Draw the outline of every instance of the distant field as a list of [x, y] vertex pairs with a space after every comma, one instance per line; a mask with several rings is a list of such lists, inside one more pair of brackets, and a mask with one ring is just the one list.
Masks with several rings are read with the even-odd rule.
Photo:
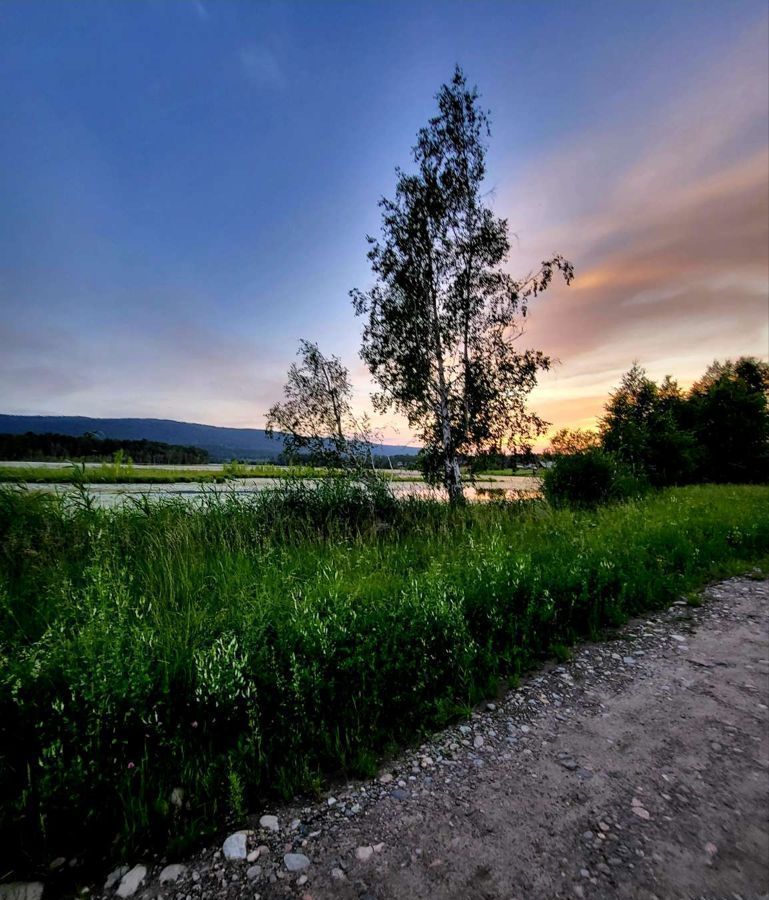
[[520, 467], [515, 469], [511, 468], [503, 469], [492, 469], [477, 473], [476, 478], [483, 479], [487, 476], [514, 477], [532, 477], [532, 472], [536, 478], [538, 469], [531, 467]]
[[[161, 466], [157, 467], [120, 465], [106, 463], [93, 465], [0, 465], [0, 483], [17, 484], [163, 484], [184, 483], [221, 484], [230, 480], [253, 478], [270, 478], [311, 479], [324, 477], [332, 473], [329, 469], [307, 466], [281, 466], [268, 464], [256, 465], [226, 464], [222, 466], [188, 467]], [[411, 472], [381, 472], [385, 478], [403, 481], [421, 481], [420, 477]]]

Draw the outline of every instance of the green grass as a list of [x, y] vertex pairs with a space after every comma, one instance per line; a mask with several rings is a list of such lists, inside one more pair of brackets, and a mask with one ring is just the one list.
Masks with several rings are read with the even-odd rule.
[[[0, 483], [13, 484], [160, 484], [183, 483], [221, 484], [231, 480], [246, 478], [311, 479], [322, 478], [334, 473], [327, 469], [309, 466], [281, 466], [269, 464], [252, 465], [233, 463], [223, 465], [220, 469], [203, 471], [184, 467], [140, 467], [123, 464], [104, 463], [97, 466], [72, 465], [64, 467], [24, 466], [0, 466]], [[420, 482], [422, 477], [386, 472], [381, 473], [382, 478], [408, 482]]]
[[[565, 659], [573, 642], [692, 591], [709, 579], [741, 571], [769, 554], [769, 487], [703, 486], [668, 490], [639, 501], [586, 512], [549, 509], [543, 502], [478, 504], [455, 510], [435, 501], [393, 499], [382, 484], [370, 489], [335, 479], [314, 488], [300, 482], [248, 497], [207, 497], [202, 506], [141, 501], [116, 510], [93, 509], [85, 499], [74, 505], [32, 491], [0, 490], [0, 840], [9, 858], [34, 860], [87, 851], [138, 852], [147, 847], [176, 849], [273, 796], [317, 788], [326, 772], [368, 773], [382, 750], [443, 724], [551, 651]], [[176, 811], [169, 799], [177, 786], [185, 791], [186, 808]]]

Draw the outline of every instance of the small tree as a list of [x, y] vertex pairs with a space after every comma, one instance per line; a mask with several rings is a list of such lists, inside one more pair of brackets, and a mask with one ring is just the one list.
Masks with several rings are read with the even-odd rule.
[[295, 458], [303, 454], [325, 465], [351, 470], [363, 470], [367, 463], [372, 466], [371, 433], [367, 417], [357, 418], [352, 411], [352, 390], [347, 369], [336, 356], [326, 357], [315, 343], [301, 339], [298, 353], [302, 362], [291, 364], [284, 390], [284, 401], [273, 405], [267, 413], [266, 434], [271, 437], [280, 432], [288, 458]]
[[438, 113], [419, 133], [413, 155], [418, 169], [415, 174], [398, 173], [394, 200], [382, 199], [382, 240], [369, 237], [371, 266], [378, 283], [368, 292], [351, 292], [356, 313], [366, 317], [361, 355], [381, 390], [373, 397], [376, 409], [399, 409], [422, 440], [425, 475], [445, 486], [452, 503], [463, 499], [459, 456], [524, 448], [531, 437], [544, 431], [545, 422], [526, 410], [525, 400], [535, 384], [538, 371], [548, 369], [552, 361], [539, 350], [517, 350], [514, 341], [522, 335], [520, 319], [526, 315], [528, 301], [546, 288], [558, 269], [570, 283], [573, 267], [559, 255], [544, 262], [536, 274], [517, 282], [502, 268], [510, 250], [507, 221], [493, 216], [482, 195], [489, 116], [478, 106], [478, 91], [468, 89], [461, 69], [457, 68], [451, 82], [437, 93]]
[[686, 399], [676, 382], [667, 375], [660, 386], [648, 377], [644, 369], [636, 362], [623, 377], [620, 385], [611, 395], [600, 424], [602, 446], [632, 468], [635, 473], [648, 477], [652, 484], [659, 486], [690, 481], [694, 476], [697, 452], [694, 437], [686, 425]]

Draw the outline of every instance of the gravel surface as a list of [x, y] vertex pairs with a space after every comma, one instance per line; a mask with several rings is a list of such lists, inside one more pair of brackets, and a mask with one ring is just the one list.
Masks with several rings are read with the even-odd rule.
[[[470, 717], [388, 763], [376, 780], [341, 785], [319, 803], [260, 810], [238, 835], [230, 834], [189, 860], [130, 861], [109, 887], [92, 887], [90, 895], [112, 900], [117, 895], [168, 900], [269, 900], [282, 897], [321, 898], [454, 898], [464, 900], [583, 898], [769, 898], [769, 581], [736, 578], [708, 588], [698, 608], [681, 601], [656, 616], [634, 621], [608, 642], [580, 646], [568, 662], [547, 667]], [[148, 872], [135, 884], [143, 864]]]

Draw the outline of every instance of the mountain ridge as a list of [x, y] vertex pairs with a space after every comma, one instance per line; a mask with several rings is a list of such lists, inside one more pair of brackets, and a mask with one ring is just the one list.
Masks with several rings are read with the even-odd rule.
[[[241, 458], [260, 460], [274, 459], [282, 450], [282, 442], [279, 436], [274, 439], [268, 438], [263, 429], [235, 428], [186, 422], [170, 419], [131, 417], [108, 418], [80, 416], [47, 416], [0, 414], [0, 433], [15, 434], [51, 432], [73, 436], [79, 436], [87, 432], [97, 432], [108, 438], [128, 440], [151, 440], [180, 445], [199, 447], [207, 451], [213, 461]], [[377, 444], [374, 450], [375, 455], [416, 455], [418, 448], [401, 445]]]

